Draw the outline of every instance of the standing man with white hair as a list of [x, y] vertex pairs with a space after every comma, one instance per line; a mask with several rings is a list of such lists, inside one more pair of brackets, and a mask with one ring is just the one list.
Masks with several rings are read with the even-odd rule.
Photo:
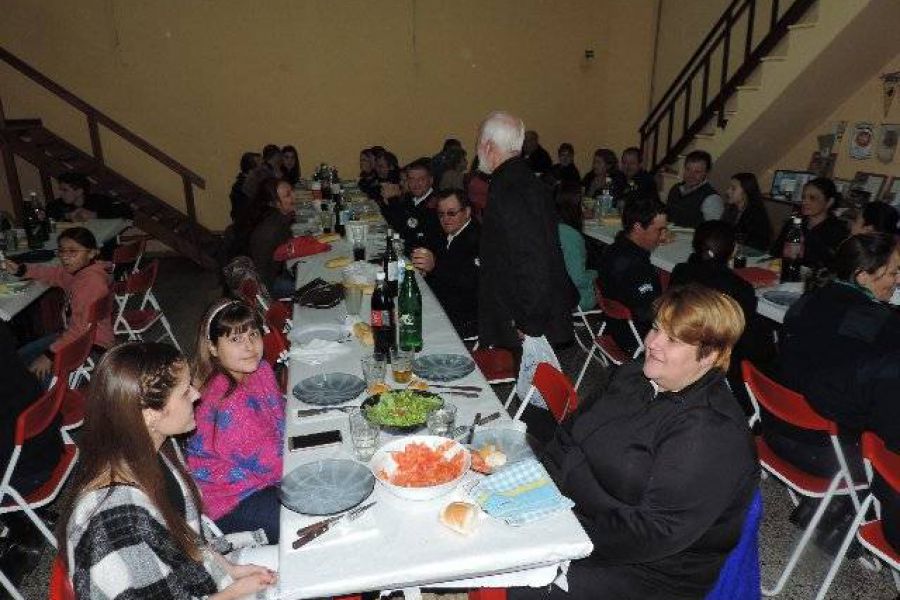
[[492, 175], [489, 190], [489, 197], [482, 224], [479, 302], [479, 337], [482, 345], [509, 348], [518, 354], [524, 336], [537, 337], [546, 336], [551, 345], [558, 347], [573, 342], [571, 311], [577, 305], [577, 293], [566, 272], [558, 234], [557, 222], [551, 190], [537, 179], [526, 161], [520, 155], [524, 134], [524, 125], [521, 119], [507, 113], [493, 112], [481, 124], [477, 148], [480, 170]]

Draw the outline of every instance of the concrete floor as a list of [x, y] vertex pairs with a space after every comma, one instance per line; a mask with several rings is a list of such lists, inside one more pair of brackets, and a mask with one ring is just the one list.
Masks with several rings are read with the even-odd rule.
[[[202, 270], [185, 259], [169, 258], [161, 261], [160, 273], [156, 287], [156, 294], [175, 331], [179, 342], [186, 353], [191, 353], [199, 321], [206, 307], [221, 294], [216, 274]], [[800, 534], [787, 520], [793, 506], [785, 491], [772, 477], [762, 483], [765, 512], [760, 534], [760, 550], [763, 582], [771, 585]], [[897, 597], [889, 571], [886, 567], [879, 572], [868, 571], [857, 561], [845, 561], [832, 586], [828, 598], [839, 600], [885, 600]], [[830, 558], [815, 547], [809, 547], [780, 597], [792, 600], [813, 598], [830, 564]], [[54, 554], [48, 546], [39, 566], [23, 583], [22, 590], [27, 599], [36, 600], [46, 598], [51, 559]], [[576, 346], [560, 356], [562, 369], [574, 379], [584, 360], [584, 353]], [[602, 367], [595, 365], [589, 369], [580, 391], [581, 395], [587, 396], [604, 383], [607, 375]], [[443, 600], [464, 600], [463, 594], [445, 594], [438, 596]], [[507, 390], [501, 390], [501, 397], [505, 397]], [[425, 597], [439, 597], [428, 593]]]

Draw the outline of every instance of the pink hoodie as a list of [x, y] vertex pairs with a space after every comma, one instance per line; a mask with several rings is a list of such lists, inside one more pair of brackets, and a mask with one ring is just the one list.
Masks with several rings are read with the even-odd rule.
[[[63, 288], [66, 296], [66, 307], [71, 313], [68, 318], [68, 327], [53, 344], [50, 349], [55, 352], [64, 344], [75, 338], [89, 326], [87, 312], [90, 304], [100, 297], [108, 297], [111, 304], [112, 263], [97, 261], [83, 268], [74, 274], [69, 274], [60, 266], [29, 264], [26, 269], [25, 277], [43, 282], [49, 285]], [[99, 320], [94, 344], [107, 349], [115, 344], [111, 315], [107, 314]]]

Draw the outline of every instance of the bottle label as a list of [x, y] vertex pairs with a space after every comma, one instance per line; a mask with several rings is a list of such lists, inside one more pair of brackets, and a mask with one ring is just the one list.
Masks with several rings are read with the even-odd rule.
[[370, 325], [373, 327], [384, 327], [390, 325], [390, 312], [385, 310], [372, 310], [370, 314]]
[[803, 244], [799, 242], [786, 242], [783, 247], [782, 258], [790, 260], [798, 260], [803, 258]]
[[399, 325], [403, 328], [411, 328], [415, 327], [415, 321], [414, 316], [410, 313], [404, 313], [399, 315]]
[[349, 214], [350, 210], [341, 210], [339, 214], [339, 224], [344, 225], [348, 223], [350, 219]]
[[396, 261], [390, 261], [388, 264], [387, 276], [387, 280], [392, 281], [397, 281], [398, 277], [398, 266]]

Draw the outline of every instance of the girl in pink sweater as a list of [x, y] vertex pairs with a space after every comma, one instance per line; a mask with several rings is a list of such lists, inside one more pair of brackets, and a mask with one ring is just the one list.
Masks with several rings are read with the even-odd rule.
[[101, 353], [114, 345], [115, 341], [110, 313], [111, 297], [111, 263], [96, 260], [99, 252], [96, 240], [91, 231], [83, 227], [74, 227], [61, 232], [57, 239], [60, 265], [18, 264], [10, 260], [5, 261], [5, 268], [8, 272], [64, 289], [65, 295], [65, 311], [67, 327], [64, 331], [50, 334], [27, 344], [19, 349], [19, 354], [39, 380], [49, 382], [54, 353], [62, 346], [78, 336], [91, 324], [88, 314], [90, 307], [99, 299], [105, 299], [105, 309], [98, 320], [94, 344], [97, 351]]
[[202, 493], [205, 510], [225, 533], [263, 528], [271, 544], [278, 542], [280, 502], [277, 494], [282, 472], [282, 449], [285, 421], [285, 402], [270, 364], [263, 360], [263, 329], [259, 314], [241, 301], [223, 300], [215, 303], [201, 322], [196, 348], [195, 380], [202, 393], [196, 412], [197, 429], [187, 445], [187, 463]]

